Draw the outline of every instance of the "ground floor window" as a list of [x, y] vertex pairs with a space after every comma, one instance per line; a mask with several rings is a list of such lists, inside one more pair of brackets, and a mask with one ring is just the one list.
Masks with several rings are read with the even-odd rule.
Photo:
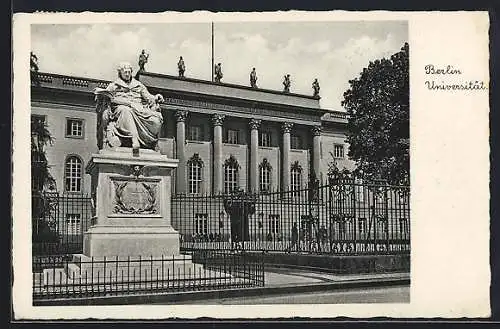
[[204, 214], [199, 213], [195, 215], [194, 223], [195, 229], [195, 233], [198, 234], [207, 234], [208, 232], [208, 214], [202, 213]]
[[66, 228], [64, 234], [71, 235], [77, 235], [81, 234], [81, 214], [66, 214]]

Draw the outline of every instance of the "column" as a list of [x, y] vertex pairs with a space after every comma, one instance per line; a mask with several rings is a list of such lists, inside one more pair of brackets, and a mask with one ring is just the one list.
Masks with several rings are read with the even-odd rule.
[[185, 147], [186, 143], [185, 134], [185, 121], [188, 115], [188, 111], [183, 110], [179, 110], [175, 112], [176, 124], [176, 150], [177, 158], [179, 161], [178, 166], [176, 172], [176, 194], [185, 194], [186, 192], [187, 181], [186, 174], [186, 156]]
[[312, 126], [311, 130], [313, 137], [313, 144], [312, 159], [313, 169], [317, 179], [320, 179], [320, 172], [321, 150], [321, 126]]
[[213, 139], [212, 143], [213, 149], [213, 193], [216, 194], [223, 192], [223, 169], [222, 146], [222, 127], [225, 116], [221, 114], [215, 114], [212, 116], [213, 132]]
[[261, 120], [255, 119], [251, 119], [249, 123], [250, 129], [251, 129], [250, 133], [251, 137], [250, 150], [250, 173], [249, 171], [250, 179], [250, 192], [259, 192], [259, 181], [258, 158], [258, 136]]
[[289, 161], [290, 153], [290, 132], [293, 124], [288, 122], [282, 123], [282, 137], [283, 141], [282, 150], [282, 190], [287, 192], [290, 188], [290, 159]]

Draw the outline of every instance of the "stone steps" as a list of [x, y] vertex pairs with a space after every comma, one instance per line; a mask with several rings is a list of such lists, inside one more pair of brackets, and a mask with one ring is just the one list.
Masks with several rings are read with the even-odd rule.
[[190, 256], [179, 256], [166, 259], [155, 259], [124, 257], [110, 258], [91, 258], [78, 254], [73, 256], [73, 262], [65, 263], [63, 268], [58, 268], [44, 269], [42, 276], [42, 285], [46, 286], [79, 284], [83, 283], [88, 284], [101, 282], [105, 283], [167, 281], [172, 280], [191, 280], [216, 278], [221, 280], [233, 277], [223, 271], [206, 269], [202, 264], [193, 263]]

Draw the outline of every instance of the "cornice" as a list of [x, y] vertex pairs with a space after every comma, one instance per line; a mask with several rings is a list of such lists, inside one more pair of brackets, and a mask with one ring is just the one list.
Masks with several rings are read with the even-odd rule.
[[[296, 121], [321, 123], [329, 125], [345, 125], [348, 116], [342, 112], [283, 104], [233, 98], [228, 96], [199, 94], [194, 92], [167, 89], [148, 86], [150, 91], [163, 93], [166, 101], [161, 107], [165, 109], [182, 109], [199, 108], [213, 113], [222, 112], [232, 112], [234, 117], [241, 113], [245, 115], [256, 115], [263, 119], [268, 118], [292, 119]], [[69, 76], [47, 73], [38, 73], [39, 83], [38, 87], [32, 84], [31, 88], [32, 102], [38, 103], [69, 105], [77, 107], [82, 107], [89, 110], [94, 108], [94, 101], [93, 88], [98, 87], [106, 87], [110, 81]], [[185, 81], [191, 81], [211, 84], [215, 84], [208, 81], [189, 78], [182, 78], [146, 72], [141, 74]], [[221, 83], [226, 86], [251, 90], [256, 90], [250, 87]], [[271, 91], [259, 88], [258, 90], [283, 95], [280, 91]], [[297, 96], [314, 99], [312, 96], [293, 94]], [[329, 118], [321, 119], [328, 112]]]

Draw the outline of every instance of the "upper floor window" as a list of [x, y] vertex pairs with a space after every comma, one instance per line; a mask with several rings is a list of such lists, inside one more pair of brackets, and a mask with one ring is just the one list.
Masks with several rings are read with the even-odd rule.
[[238, 189], [238, 172], [240, 167], [236, 159], [231, 154], [230, 158], [225, 161], [224, 168], [224, 193], [228, 194]]
[[260, 177], [259, 182], [259, 186], [260, 192], [270, 192], [271, 190], [271, 174], [272, 168], [270, 164], [267, 159], [264, 159], [262, 163], [259, 166]]
[[198, 125], [189, 125], [188, 128], [188, 140], [199, 141], [200, 141], [203, 139], [202, 132], [202, 127]]
[[337, 158], [344, 158], [344, 145], [340, 144], [335, 144], [334, 147], [334, 157]]
[[263, 131], [260, 133], [259, 146], [267, 147], [270, 147], [271, 145], [271, 134], [272, 133]]
[[68, 192], [82, 192], [83, 166], [82, 161], [79, 157], [75, 156], [71, 156], [66, 159], [65, 166], [65, 190]]
[[197, 194], [201, 193], [202, 178], [202, 174], [203, 162], [199, 156], [196, 152], [188, 161], [188, 184], [189, 194]]
[[227, 143], [232, 144], [239, 144], [239, 131], [237, 130], [232, 129], [228, 129], [227, 132]]
[[290, 145], [291, 149], [301, 149], [302, 147], [301, 139], [300, 136], [296, 135], [291, 135], [290, 140]]
[[66, 137], [73, 137], [82, 138], [84, 133], [83, 128], [83, 120], [79, 119], [67, 119], [66, 124]]

